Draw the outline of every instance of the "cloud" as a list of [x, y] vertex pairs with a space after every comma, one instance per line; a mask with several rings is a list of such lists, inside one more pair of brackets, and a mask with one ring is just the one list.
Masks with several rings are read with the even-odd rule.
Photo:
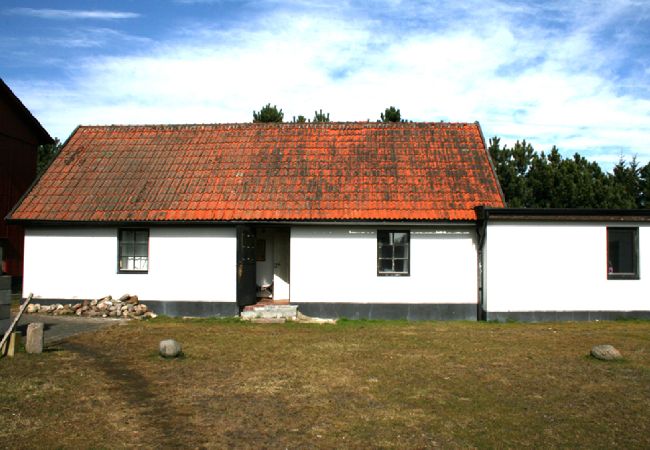
[[150, 38], [136, 36], [105, 27], [99, 27], [97, 28], [78, 28], [61, 30], [56, 37], [32, 37], [28, 40], [33, 44], [47, 46], [58, 46], [68, 48], [95, 48], [112, 46], [117, 43], [128, 44], [144, 44], [152, 42]]
[[[551, 11], [500, 2], [433, 8], [396, 1], [360, 13], [358, 4], [336, 11], [302, 12], [282, 8], [249, 21], [225, 25], [186, 24], [183, 33], [176, 33], [174, 39], [151, 44], [147, 51], [88, 59], [70, 70], [67, 81], [33, 86], [21, 83], [16, 90], [52, 134], [64, 138], [77, 124], [251, 122], [252, 112], [269, 102], [282, 108], [287, 119], [301, 114], [308, 117], [321, 108], [337, 121], [377, 120], [385, 107], [393, 105], [401, 109], [403, 118], [418, 121], [480, 121], [486, 137], [501, 136], [503, 144], [526, 138], [538, 150], [548, 150], [555, 144], [566, 154], [576, 152], [610, 166], [621, 156], [638, 154], [640, 162], [650, 161], [650, 99], [619, 91], [620, 78], [612, 77], [609, 56], [614, 50], [599, 43], [593, 36], [612, 24], [605, 19], [592, 23], [593, 16], [559, 2]], [[625, 82], [643, 84], [647, 73], [629, 75]], [[618, 18], [622, 11], [609, 8], [602, 15]], [[388, 19], [382, 15], [392, 8], [400, 12]], [[413, 25], [412, 20], [430, 22], [431, 26]], [[548, 21], [562, 22], [550, 28]], [[553, 16], [562, 10], [561, 21]]]
[[46, 19], [70, 20], [77, 19], [88, 19], [107, 20], [126, 19], [139, 18], [140, 14], [129, 12], [110, 11], [98, 10], [74, 10], [52, 9], [18, 8], [12, 8], [5, 11], [10, 14], [22, 15]]

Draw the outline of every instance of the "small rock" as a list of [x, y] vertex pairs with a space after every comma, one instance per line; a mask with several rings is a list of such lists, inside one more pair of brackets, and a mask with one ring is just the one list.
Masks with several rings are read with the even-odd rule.
[[124, 302], [128, 300], [131, 297], [130, 294], [125, 294], [119, 298], [120, 303], [121, 302]]
[[150, 311], [147, 311], [143, 316], [144, 318], [151, 319], [155, 319], [157, 316], [158, 315]]
[[86, 308], [87, 309], [90, 305], [90, 301], [88, 300], [84, 300], [82, 306]]
[[55, 307], [56, 310], [61, 310], [65, 307], [61, 304], [56, 304]]
[[39, 309], [36, 304], [28, 304], [26, 312], [29, 314], [36, 313], [40, 310]]
[[168, 339], [160, 341], [159, 347], [159, 351], [160, 355], [166, 358], [171, 358], [176, 357], [182, 352], [182, 348], [180, 343], [172, 339]]
[[618, 360], [622, 359], [622, 355], [616, 348], [611, 345], [606, 344], [604, 345], [597, 345], [592, 348], [590, 354], [595, 358], [608, 361], [614, 360]]
[[81, 308], [82, 306], [82, 304], [81, 303], [77, 303], [73, 305], [72, 308], [75, 311]]
[[92, 300], [91, 300], [90, 304], [91, 308], [92, 306], [96, 306], [98, 304], [98, 300], [94, 299]]
[[135, 305], [139, 304], [139, 299], [137, 295], [133, 295], [135, 296], [130, 296], [126, 302], [130, 304]]

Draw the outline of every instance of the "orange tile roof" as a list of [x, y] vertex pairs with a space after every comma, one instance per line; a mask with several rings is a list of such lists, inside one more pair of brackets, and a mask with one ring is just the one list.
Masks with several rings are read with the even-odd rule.
[[11, 215], [11, 219], [29, 221], [78, 221], [85, 222], [279, 220], [476, 220], [474, 207], [481, 205], [492, 207], [505, 207], [495, 174], [492, 169], [478, 123], [364, 123], [353, 123], [171, 125], [147, 126], [81, 126], [73, 133], [56, 159]]

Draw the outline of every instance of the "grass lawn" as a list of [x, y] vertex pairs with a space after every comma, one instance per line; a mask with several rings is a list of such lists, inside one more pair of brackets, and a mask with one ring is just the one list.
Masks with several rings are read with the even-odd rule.
[[[17, 354], [13, 359], [0, 359], [0, 446], [16, 448], [222, 447], [321, 448], [411, 447], [533, 447], [650, 448], [650, 322], [618, 322], [542, 324], [505, 324], [450, 322], [343, 322], [336, 325], [279, 324], [265, 325], [213, 320], [175, 320], [160, 318], [147, 323], [135, 322], [74, 338], [40, 355]], [[600, 362], [587, 356], [592, 345], [610, 342], [624, 354], [623, 362]], [[159, 340], [172, 337], [184, 344], [184, 358], [164, 361], [156, 354]]]

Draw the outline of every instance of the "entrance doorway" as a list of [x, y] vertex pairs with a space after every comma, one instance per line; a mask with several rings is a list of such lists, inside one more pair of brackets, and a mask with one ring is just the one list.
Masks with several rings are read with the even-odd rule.
[[237, 228], [237, 302], [240, 309], [259, 302], [280, 303], [290, 303], [290, 228], [272, 227], [257, 227], [249, 225], [242, 225]]

